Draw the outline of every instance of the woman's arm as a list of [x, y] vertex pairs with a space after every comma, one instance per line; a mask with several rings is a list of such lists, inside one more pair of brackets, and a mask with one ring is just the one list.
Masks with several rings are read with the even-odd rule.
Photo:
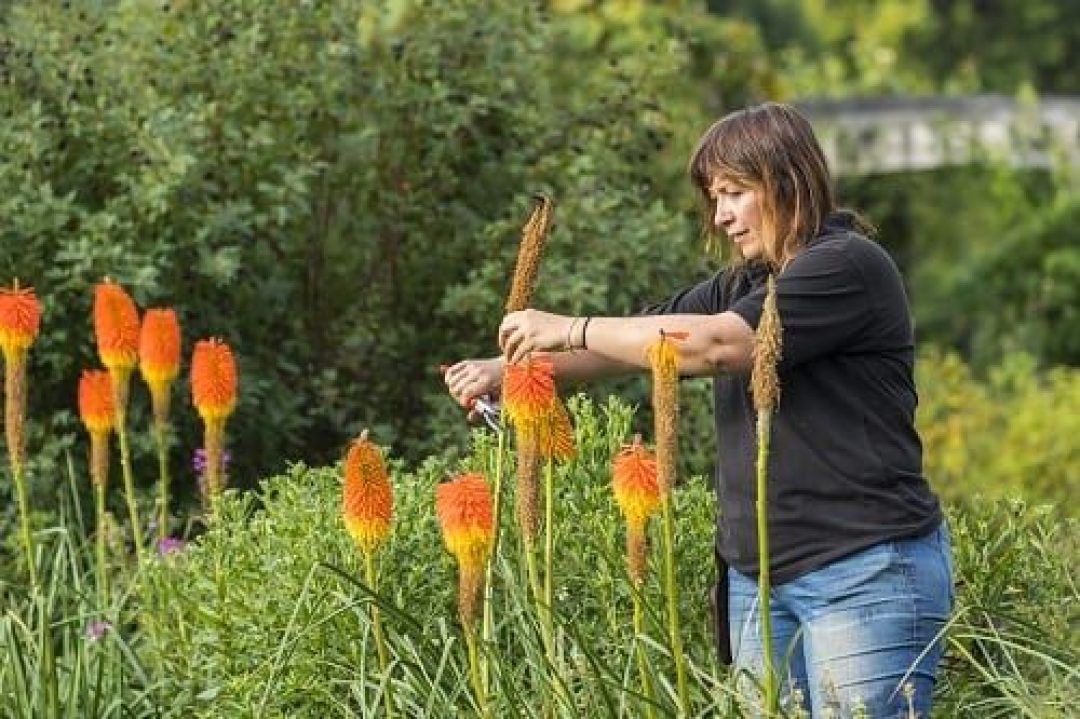
[[575, 370], [585, 373], [601, 364], [592, 355], [597, 355], [619, 366], [645, 369], [648, 365], [645, 349], [659, 338], [660, 333], [685, 333], [687, 338], [679, 343], [680, 373], [685, 376], [710, 376], [718, 373], [748, 369], [752, 362], [754, 332], [742, 317], [732, 312], [709, 315], [666, 315], [623, 317], [594, 317], [589, 319], [561, 316], [531, 309], [506, 315], [499, 330], [499, 342], [507, 361], [517, 362], [533, 351], [555, 351], [572, 347], [587, 347], [590, 357], [579, 360], [580, 365], [571, 364], [576, 352], [563, 352], [566, 376], [573, 377]]
[[[462, 360], [447, 368], [444, 373], [444, 379], [451, 395], [462, 406], [469, 407], [474, 398], [486, 395], [496, 397], [500, 394], [505, 359], [501, 356], [491, 358]], [[639, 371], [638, 367], [614, 360], [591, 351], [556, 352], [545, 355], [553, 361], [555, 378], [572, 382], [585, 381]]]

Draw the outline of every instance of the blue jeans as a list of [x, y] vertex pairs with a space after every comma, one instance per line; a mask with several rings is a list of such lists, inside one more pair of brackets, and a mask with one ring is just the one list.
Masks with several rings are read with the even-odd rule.
[[[790, 709], [797, 704], [814, 717], [866, 716], [875, 719], [929, 717], [936, 672], [943, 648], [940, 634], [951, 612], [953, 597], [951, 547], [945, 524], [923, 537], [882, 543], [843, 558], [771, 589], [771, 606], [774, 664], [783, 683], [783, 704]], [[758, 706], [763, 661], [756, 581], [729, 568], [730, 630], [735, 669], [739, 672], [740, 696], [752, 706]]]

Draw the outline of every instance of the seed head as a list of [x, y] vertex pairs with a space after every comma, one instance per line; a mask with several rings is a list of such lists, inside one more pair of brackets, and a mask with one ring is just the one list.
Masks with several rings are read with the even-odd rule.
[[535, 284], [541, 257], [551, 224], [553, 209], [553, 202], [548, 196], [538, 195], [536, 199], [536, 204], [530, 217], [523, 229], [521, 243], [506, 307], [507, 312], [522, 310], [529, 306]]
[[658, 482], [662, 494], [666, 494], [674, 484], [676, 473], [678, 442], [677, 434], [678, 416], [678, 352], [674, 341], [686, 339], [686, 333], [668, 333], [661, 330], [659, 339], [646, 349], [652, 373], [652, 400], [654, 415]]
[[782, 327], [778, 309], [776, 284], [775, 277], [769, 276], [762, 314], [755, 334], [754, 359], [751, 377], [751, 387], [755, 409], [759, 412], [771, 411], [776, 408], [779, 398], [778, 363], [781, 357]]

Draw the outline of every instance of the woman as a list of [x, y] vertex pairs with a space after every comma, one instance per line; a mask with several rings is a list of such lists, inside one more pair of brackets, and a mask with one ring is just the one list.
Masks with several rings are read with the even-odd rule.
[[458, 362], [445, 375], [450, 393], [465, 407], [473, 397], [498, 392], [503, 362], [515, 362], [534, 352], [551, 352], [557, 378], [574, 380], [648, 368], [644, 349], [663, 331], [688, 333], [679, 345], [682, 374], [713, 377], [718, 448], [716, 482], [719, 506], [717, 553], [729, 587], [730, 640], [736, 668], [760, 677], [763, 663], [756, 603], [757, 546], [754, 499], [754, 412], [748, 387], [755, 328], [761, 315], [767, 274], [776, 273], [783, 355], [779, 368], [781, 399], [773, 424], [769, 493], [774, 665], [785, 668], [787, 701], [799, 701], [816, 716], [849, 715], [863, 709], [868, 717], [928, 716], [942, 643], [936, 640], [952, 607], [950, 547], [939, 504], [922, 475], [921, 444], [915, 429], [914, 345], [912, 324], [900, 275], [886, 252], [865, 237], [866, 228], [857, 216], [837, 210], [826, 160], [808, 122], [790, 106], [768, 103], [736, 112], [716, 122], [702, 137], [689, 163], [691, 179], [706, 200], [712, 225], [732, 242], [735, 260], [721, 272], [634, 317], [567, 317], [531, 309], [506, 315], [498, 332], [502, 358]]

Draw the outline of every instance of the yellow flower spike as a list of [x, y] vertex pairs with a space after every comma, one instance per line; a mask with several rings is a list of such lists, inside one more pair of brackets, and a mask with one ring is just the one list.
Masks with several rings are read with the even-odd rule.
[[390, 533], [393, 508], [393, 495], [388, 473], [379, 450], [368, 438], [366, 429], [354, 442], [348, 451], [345, 462], [343, 492], [343, 517], [347, 530], [364, 553], [373, 553], [386, 541]]
[[154, 308], [146, 311], [141, 327], [139, 345], [139, 365], [140, 373], [150, 389], [154, 419], [157, 424], [167, 423], [170, 401], [169, 387], [179, 374], [180, 365], [181, 337], [180, 325], [174, 310], [170, 308]]
[[629, 575], [636, 586], [640, 586], [644, 581], [646, 569], [646, 528], [649, 518], [657, 512], [660, 506], [660, 498], [656, 460], [642, 443], [640, 435], [636, 435], [633, 444], [624, 447], [615, 458], [612, 468], [612, 486], [616, 501], [627, 522], [627, 558]]
[[458, 561], [460, 575], [459, 598], [459, 612], [462, 623], [469, 632], [473, 629], [483, 582], [483, 570], [493, 539], [493, 499], [487, 484], [480, 473], [467, 473], [449, 482], [442, 483], [436, 487], [436, 510], [446, 546]]
[[42, 310], [39, 302], [32, 287], [20, 288], [17, 279], [11, 287], [0, 288], [0, 344], [5, 358], [9, 360], [17, 353], [27, 351], [39, 333]]
[[228, 345], [217, 338], [197, 341], [194, 349], [191, 368], [191, 385], [193, 402], [204, 423], [204, 442], [207, 460], [206, 479], [206, 496], [211, 505], [223, 488], [224, 480], [221, 463], [224, 447], [224, 430], [226, 421], [236, 407], [238, 376], [234, 357]]

